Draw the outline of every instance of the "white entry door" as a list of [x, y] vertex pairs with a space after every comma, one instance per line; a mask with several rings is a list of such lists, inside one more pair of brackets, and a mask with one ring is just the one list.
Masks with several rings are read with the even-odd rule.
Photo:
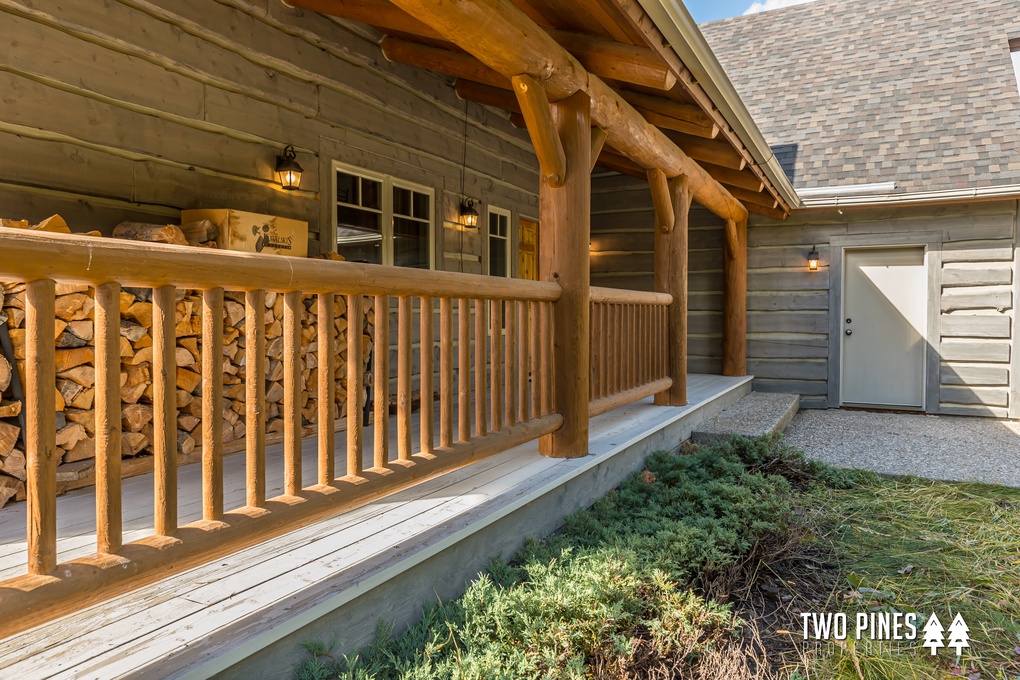
[[891, 408], [924, 409], [927, 305], [927, 278], [924, 247], [845, 249], [842, 322], [842, 403], [849, 405], [887, 406]]

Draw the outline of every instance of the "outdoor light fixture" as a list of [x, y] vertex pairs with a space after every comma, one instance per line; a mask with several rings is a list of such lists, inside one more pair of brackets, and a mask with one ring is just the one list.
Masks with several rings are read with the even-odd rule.
[[816, 247], [814, 245], [808, 255], [808, 267], [809, 271], [818, 271], [819, 267], [819, 253]]
[[474, 201], [471, 199], [465, 199], [460, 206], [460, 216], [463, 224], [468, 227], [473, 228], [478, 225], [479, 218], [479, 214], [474, 207]]
[[302, 167], [295, 161], [296, 153], [293, 145], [288, 145], [284, 150], [283, 155], [277, 157], [276, 167], [275, 171], [277, 176], [278, 181], [284, 190], [294, 190], [299, 188], [301, 175], [303, 171]]

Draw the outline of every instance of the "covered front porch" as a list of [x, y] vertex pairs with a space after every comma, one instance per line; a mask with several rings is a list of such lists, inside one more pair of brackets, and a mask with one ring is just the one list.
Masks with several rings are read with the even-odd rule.
[[[419, 616], [422, 602], [451, 598], [495, 555], [511, 555], [527, 536], [541, 536], [555, 529], [564, 515], [584, 507], [614, 486], [652, 451], [676, 449], [697, 427], [750, 392], [750, 377], [690, 375], [686, 407], [656, 407], [650, 397], [590, 420], [590, 455], [569, 459], [542, 457], [533, 441], [356, 509], [300, 529], [67, 616], [7, 639], [0, 663], [4, 675], [28, 677], [204, 677], [286, 677], [306, 640], [337, 637], [344, 652], [370, 641], [381, 619], [402, 627]], [[61, 561], [91, 551], [94, 538], [94, 492], [83, 489], [58, 499], [58, 551]], [[124, 501], [125, 531], [151, 535], [152, 474], [126, 481]], [[179, 501], [182, 521], [201, 518], [201, 466], [181, 468]], [[21, 554], [16, 527], [24, 530], [24, 512], [6, 514], [0, 527], [5, 574], [12, 570], [12, 553]], [[244, 503], [243, 455], [224, 459], [228, 507]], [[282, 485], [283, 446], [266, 449], [269, 487]], [[343, 467], [347, 448], [341, 444], [335, 451], [338, 467]], [[367, 445], [362, 455], [369, 466], [373, 453]], [[314, 452], [315, 439], [305, 443]]]
[[[235, 642], [308, 625], [334, 593], [395, 586], [398, 571], [424, 587], [435, 579], [408, 568], [490, 525], [507, 527], [441, 580], [453, 591], [494, 552], [505, 552], [528, 534], [548, 532], [567, 514], [611, 488], [651, 450], [676, 448], [693, 425], [751, 389], [746, 367], [747, 211], [785, 216], [789, 206], [748, 149], [637, 5], [604, 6], [603, 22], [625, 28], [625, 43], [601, 39], [598, 49], [505, 0], [469, 0], [455, 4], [399, 0], [367, 3], [380, 31], [424, 38], [424, 43], [383, 36], [379, 46], [397, 61], [457, 76], [460, 96], [478, 101], [494, 94], [460, 79], [464, 67], [490, 84], [528, 134], [538, 162], [536, 280], [155, 244], [147, 245], [77, 234], [1, 229], [0, 277], [18, 297], [24, 452], [18, 495], [26, 500], [0, 516], [0, 608], [17, 614], [0, 620], [12, 673], [36, 664], [78, 675], [184, 672], [208, 663], [236, 664]], [[591, 173], [596, 164], [646, 179], [654, 206], [654, 292], [591, 287]], [[67, 379], [54, 344], [61, 293], [81, 295], [94, 338], [87, 350], [88, 414], [75, 413], [94, 426], [91, 489], [61, 496], [69, 456], [57, 441], [59, 383]], [[722, 220], [721, 376], [688, 375], [689, 213], [695, 201]], [[147, 383], [128, 401], [122, 322], [135, 306], [135, 291], [145, 291], [145, 355]], [[124, 407], [142, 396], [152, 419], [144, 424], [151, 455], [136, 457], [123, 428]], [[407, 588], [379, 599], [371, 617], [385, 607], [415, 607], [428, 592]], [[321, 207], [333, 229], [342, 224], [336, 174]], [[357, 3], [306, 2], [297, 5], [338, 16]], [[190, 451], [180, 446], [180, 415], [190, 407]], [[641, 63], [593, 58], [609, 45]], [[242, 441], [243, 455], [228, 455], [225, 426]], [[659, 95], [642, 75], [650, 63], [659, 75]], [[387, 202], [377, 223], [397, 220]], [[430, 203], [413, 218], [432, 223]], [[370, 427], [361, 421], [368, 401], [374, 414]], [[136, 477], [138, 458], [152, 470]], [[323, 230], [331, 250], [339, 234]], [[323, 155], [323, 175], [336, 167]], [[332, 539], [359, 530], [361, 538]]]

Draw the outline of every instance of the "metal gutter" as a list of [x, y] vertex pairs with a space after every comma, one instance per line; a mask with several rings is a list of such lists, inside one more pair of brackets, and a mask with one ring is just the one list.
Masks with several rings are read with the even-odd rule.
[[1020, 184], [953, 190], [888, 194], [876, 194], [856, 196], [832, 196], [804, 197], [801, 203], [801, 208], [828, 208], [896, 205], [941, 202], [953, 202], [1010, 199], [1020, 197]]
[[639, 0], [640, 4], [723, 116], [733, 129], [768, 178], [792, 209], [802, 207], [803, 203], [722, 67], [688, 11], [679, 0]]

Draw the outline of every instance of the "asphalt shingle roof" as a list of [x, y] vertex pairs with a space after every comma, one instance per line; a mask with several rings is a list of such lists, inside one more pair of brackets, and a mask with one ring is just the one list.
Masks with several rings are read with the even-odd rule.
[[744, 102], [797, 188], [896, 181], [897, 193], [1020, 184], [1020, 99], [1007, 41], [1020, 37], [1020, 0], [821, 0], [808, 4], [710, 23], [700, 27]]

